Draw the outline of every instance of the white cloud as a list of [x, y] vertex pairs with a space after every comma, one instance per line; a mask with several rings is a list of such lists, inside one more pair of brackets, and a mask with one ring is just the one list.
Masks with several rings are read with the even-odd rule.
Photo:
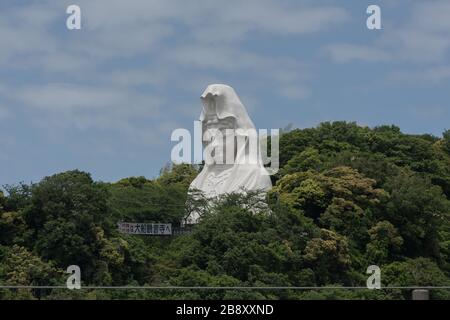
[[223, 35], [230, 34], [230, 30], [238, 36], [250, 31], [258, 31], [280, 34], [301, 34], [319, 31], [343, 22], [347, 19], [347, 14], [344, 9], [336, 6], [327, 6], [311, 5], [310, 1], [250, 0], [245, 1], [233, 0], [226, 1], [194, 0], [189, 1], [177, 0], [168, 1], [130, 0], [124, 5], [123, 0], [106, 0], [88, 1], [80, 1], [80, 5], [86, 12], [88, 27], [94, 30], [108, 30], [137, 25], [151, 31], [148, 27], [158, 24], [171, 24], [175, 22], [185, 25], [187, 33], [197, 34], [203, 30], [211, 29], [217, 33], [209, 33], [209, 39], [219, 38]]
[[439, 0], [416, 3], [412, 6], [409, 15], [402, 24], [393, 24], [381, 39], [380, 44], [391, 51], [397, 61], [428, 64], [429, 63], [439, 63], [445, 60], [450, 48], [450, 21], [448, 18], [450, 15], [450, 2]]
[[143, 67], [138, 69], [134, 68], [130, 68], [122, 70], [114, 70], [103, 77], [102, 81], [111, 82], [112, 85], [124, 87], [136, 87], [140, 86], [151, 87], [157, 87], [162, 86], [168, 83], [174, 76], [171, 72], [174, 71], [170, 68], [162, 68], [162, 66], [154, 66], [150, 67]]
[[[250, 79], [254, 86], [259, 86], [270, 81], [270, 87], [277, 93], [283, 97], [291, 99], [303, 99], [309, 96], [309, 91], [306, 87], [306, 83], [311, 76], [309, 69], [305, 64], [297, 60], [287, 57], [275, 57], [265, 56], [237, 49], [227, 46], [221, 46], [206, 45], [202, 46], [191, 46], [181, 47], [176, 51], [169, 53], [164, 56], [165, 65], [180, 65], [182, 68], [208, 71], [213, 70], [230, 74], [239, 74], [241, 79]], [[192, 90], [198, 92], [200, 87], [207, 85], [205, 81], [210, 81], [210, 77], [203, 75], [201, 79], [191, 79]], [[179, 85], [186, 85], [184, 81]], [[291, 91], [292, 87], [296, 88]]]
[[[48, 1], [28, 6], [18, 6], [0, 13], [1, 29], [1, 38], [7, 45], [0, 47], [0, 55], [5, 63], [18, 54], [16, 61], [31, 60], [44, 71], [53, 71], [50, 63], [41, 63], [60, 56], [56, 69], [68, 66], [73, 59], [77, 59], [74, 65], [80, 65], [80, 54], [90, 62], [104, 63], [106, 59], [122, 59], [150, 53], [162, 49], [176, 51], [180, 45], [185, 46], [184, 39], [195, 46], [201, 46], [212, 42], [225, 44], [236, 40], [244, 41], [255, 34], [296, 35], [321, 31], [346, 21], [347, 13], [340, 7], [311, 5], [309, 1], [298, 2], [267, 0], [249, 0], [244, 2], [235, 0], [220, 2], [196, 0], [189, 1], [173, 0], [130, 0], [126, 2], [119, 0], [99, 0], [95, 1], [79, 0], [78, 3], [82, 10], [82, 30], [73, 32], [64, 30], [65, 9], [69, 1], [54, 2]], [[21, 54], [32, 55], [33, 59], [20, 58]], [[169, 46], [166, 41], [174, 41]], [[60, 31], [52, 32], [55, 28]]]
[[413, 27], [401, 29], [397, 31], [393, 31], [390, 36], [386, 41], [392, 43], [391, 50], [397, 61], [403, 61], [415, 63], [436, 63], [444, 60], [450, 48], [450, 33], [446, 35], [426, 30], [421, 30], [414, 26]]
[[374, 47], [362, 45], [348, 44], [334, 44], [326, 47], [325, 50], [331, 57], [335, 61], [341, 63], [346, 63], [354, 61], [352, 60], [357, 60], [371, 62], [388, 61], [390, 58], [389, 54], [383, 50]]
[[[161, 93], [169, 87], [199, 93], [209, 81], [221, 81], [220, 73], [237, 76], [244, 81], [249, 79], [260, 88], [271, 86], [280, 96], [292, 99], [304, 99], [308, 94], [307, 83], [309, 76], [306, 67], [295, 59], [244, 47], [245, 41], [255, 37], [296, 36], [323, 31], [346, 22], [348, 15], [345, 10], [336, 6], [321, 6], [309, 1], [250, 0], [246, 1], [167, 0], [77, 0], [82, 12], [82, 29], [78, 31], [65, 30], [66, 7], [73, 1], [57, 1], [46, 0], [7, 8], [0, 13], [0, 67], [21, 73], [13, 84], [6, 81], [8, 98], [36, 123], [52, 125], [62, 128], [73, 127], [82, 130], [97, 128], [113, 128], [137, 135], [142, 129], [136, 122], [146, 119], [156, 124], [168, 123], [168, 112], [172, 97], [161, 98]], [[197, 95], [192, 101], [197, 102]]]
[[56, 49], [56, 42], [50, 35], [47, 28], [57, 17], [52, 5], [48, 7], [32, 4], [29, 5], [10, 8], [0, 12], [0, 39], [2, 39], [2, 45], [0, 49], [0, 65], [7, 65], [15, 62], [19, 66], [21, 65], [17, 63], [20, 59], [25, 61], [30, 59], [34, 56], [48, 53]]
[[413, 23], [417, 25], [418, 28], [426, 30], [433, 31], [449, 33], [450, 31], [450, 21], [449, 17], [450, 11], [450, 2], [445, 0], [438, 1], [428, 2], [423, 2], [419, 3], [414, 7], [413, 12]]
[[141, 94], [132, 90], [115, 87], [104, 88], [67, 84], [56, 84], [38, 85], [12, 89], [10, 95], [26, 106], [33, 115], [36, 121], [50, 121], [52, 126], [63, 127], [75, 127], [81, 130], [94, 129], [133, 130], [133, 120], [152, 120], [158, 117], [164, 100], [157, 96], [149, 94]]
[[309, 33], [317, 32], [342, 23], [346, 21], [348, 17], [347, 13], [342, 8], [330, 6], [307, 6], [298, 1], [294, 5], [285, 1], [256, 0], [254, 1], [227, 1], [220, 5], [220, 8], [214, 8], [208, 14], [204, 23], [191, 22], [193, 29], [194, 38], [202, 42], [222, 43], [242, 40], [254, 34], [263, 33], [268, 33], [280, 35], [299, 35]]
[[332, 58], [339, 62], [346, 62], [356, 59], [375, 62], [388, 60], [390, 57], [393, 62], [434, 63], [438, 63], [445, 60], [450, 49], [450, 10], [450, 1], [441, 1], [416, 2], [411, 5], [406, 18], [400, 20], [400, 22], [394, 21], [385, 21], [384, 25], [386, 26], [382, 31], [378, 31], [379, 37], [370, 45], [366, 46], [353, 44], [336, 44], [326, 47]]
[[446, 80], [450, 80], [450, 65], [438, 65], [440, 66], [421, 68], [412, 70], [408, 69], [397, 70], [389, 74], [388, 79], [394, 81], [400, 81], [404, 83], [419, 82], [423, 82], [435, 84], [438, 83], [445, 83]]
[[289, 85], [279, 89], [279, 93], [283, 96], [291, 100], [303, 100], [309, 97], [311, 94], [310, 90], [306, 87], [300, 86], [293, 86]]
[[[371, 41], [367, 44], [337, 43], [324, 47], [323, 51], [327, 53], [333, 61], [340, 63], [349, 63], [357, 60], [372, 63], [384, 62], [389, 64], [391, 68], [387, 75], [387, 80], [406, 83], [413, 81], [423, 81], [442, 82], [450, 79], [450, 73], [448, 63], [448, 58], [450, 51], [450, 1], [436, 0], [438, 1], [416, 2], [411, 1], [409, 5], [404, 4], [405, 13], [404, 17], [389, 21], [388, 15], [383, 15], [383, 30], [377, 31], [367, 31]], [[399, 10], [400, 1], [392, 4]]]
[[[297, 61], [289, 58], [275, 58], [245, 51], [240, 49], [229, 46], [203, 45], [192, 45], [190, 46], [182, 46], [168, 53], [163, 57], [171, 63], [173, 62], [186, 67], [193, 67], [202, 69], [217, 70], [231, 72], [237, 71], [240, 72], [252, 70], [263, 73], [269, 69], [273, 71], [277, 69], [284, 71], [294, 70], [288, 73], [287, 77], [297, 70], [303, 68], [303, 65]], [[272, 74], [266, 76], [272, 77]]]

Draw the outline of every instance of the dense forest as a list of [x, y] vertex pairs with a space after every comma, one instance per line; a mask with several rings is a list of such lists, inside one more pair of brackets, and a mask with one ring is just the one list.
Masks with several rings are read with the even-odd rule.
[[[272, 178], [274, 186], [267, 196], [269, 207], [252, 210], [258, 203], [258, 195], [229, 195], [210, 203], [186, 198], [188, 186], [198, 172], [198, 168], [188, 165], [167, 166], [155, 180], [133, 177], [110, 183], [93, 181], [89, 173], [74, 170], [47, 177], [38, 183], [3, 186], [0, 196], [0, 285], [64, 286], [68, 275], [65, 271], [68, 265], [79, 265], [82, 273], [82, 286], [218, 286], [260, 287], [325, 286], [337, 287], [329, 290], [257, 289], [205, 289], [201, 290], [181, 289], [114, 290], [110, 289], [0, 289], [0, 299], [411, 299], [410, 289], [352, 290], [338, 287], [365, 286], [367, 278], [366, 270], [369, 265], [380, 265], [382, 286], [450, 286], [450, 130], [441, 136], [403, 134], [397, 126], [364, 127], [345, 122], [321, 123], [317, 128], [285, 130], [280, 137], [280, 171]], [[118, 221], [168, 223], [179, 226], [187, 211], [193, 208], [201, 208], [203, 215], [200, 223], [188, 234], [173, 236], [126, 235], [119, 232], [117, 226]], [[450, 289], [430, 290], [431, 299], [450, 299]]]

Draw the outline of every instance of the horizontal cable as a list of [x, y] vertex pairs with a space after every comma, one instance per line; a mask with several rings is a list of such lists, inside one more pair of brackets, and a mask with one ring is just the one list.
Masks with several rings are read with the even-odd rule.
[[[241, 286], [231, 287], [224, 286], [226, 287], [217, 286], [213, 287], [191, 286], [81, 286], [81, 289], [93, 290], [96, 289], [105, 289], [128, 290], [201, 290], [322, 290], [343, 289], [350, 290], [354, 289], [358, 290], [363, 289], [369, 289], [368, 287], [360, 286], [340, 286], [304, 287], [266, 287], [262, 286], [256, 287], [245, 287]], [[376, 290], [403, 289], [450, 289], [450, 286], [394, 286], [390, 287], [382, 287]], [[5, 285], [0, 287], [0, 289], [68, 289], [67, 286], [11, 286]]]

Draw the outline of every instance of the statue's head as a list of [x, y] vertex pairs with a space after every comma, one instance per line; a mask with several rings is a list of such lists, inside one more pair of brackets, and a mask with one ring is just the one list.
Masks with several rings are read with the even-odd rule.
[[225, 127], [231, 129], [254, 129], [255, 127], [250, 119], [244, 106], [233, 88], [227, 85], [221, 84], [212, 84], [207, 87], [201, 96], [201, 99], [203, 107], [200, 117], [200, 119], [205, 127], [207, 124], [212, 127], [216, 126]]
[[220, 99], [219, 96], [208, 93], [206, 96], [201, 98], [203, 103], [205, 113], [203, 123], [204, 129], [208, 130], [209, 129], [213, 130], [215, 129], [223, 131], [226, 129], [235, 129], [236, 120], [234, 116], [229, 116], [223, 117], [218, 111], [216, 106], [221, 105], [218, 100]]
[[249, 139], [249, 135], [253, 132], [256, 136], [256, 131], [254, 126], [248, 115], [246, 110], [233, 88], [227, 85], [219, 84], [214, 84], [208, 86], [201, 96], [203, 108], [200, 117], [202, 123], [203, 137], [203, 141], [207, 156], [211, 154], [211, 157], [206, 156], [205, 161], [207, 165], [218, 164], [233, 164], [249, 162], [256, 163], [259, 158], [258, 152], [258, 148], [252, 150], [252, 154], [246, 149]]

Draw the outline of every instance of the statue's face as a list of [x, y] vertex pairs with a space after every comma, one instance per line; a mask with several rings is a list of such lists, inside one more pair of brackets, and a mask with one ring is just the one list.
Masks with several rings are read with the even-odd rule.
[[[211, 156], [214, 158], [213, 163], [225, 164], [231, 156], [234, 162], [235, 155], [235, 134], [234, 130], [235, 126], [235, 120], [233, 117], [229, 117], [221, 119], [219, 119], [215, 113], [207, 113], [204, 121], [206, 132], [206, 137], [207, 144], [212, 150]], [[232, 154], [227, 157], [226, 156], [229, 151]]]
[[213, 129], [220, 130], [224, 134], [227, 128], [228, 129], [234, 129], [235, 123], [235, 119], [232, 117], [228, 117], [223, 119], [219, 119], [217, 115], [217, 114], [208, 113], [205, 118], [205, 123], [206, 129], [210, 129], [215, 130]]
[[[235, 134], [234, 132], [236, 121], [233, 117], [229, 117], [221, 119], [217, 116], [215, 100], [213, 96], [208, 96], [206, 101], [207, 110], [204, 121], [204, 128], [206, 135], [207, 146], [211, 151], [211, 161], [207, 161], [208, 164], [224, 164], [232, 158], [234, 163], [235, 153]], [[230, 155], [226, 154], [230, 151]]]
[[227, 129], [235, 129], [235, 119], [231, 117], [227, 118], [219, 119], [217, 115], [217, 101], [220, 97], [208, 93], [204, 99], [204, 104], [206, 109], [206, 113], [204, 121], [205, 129], [208, 130], [208, 129], [224, 131]]

